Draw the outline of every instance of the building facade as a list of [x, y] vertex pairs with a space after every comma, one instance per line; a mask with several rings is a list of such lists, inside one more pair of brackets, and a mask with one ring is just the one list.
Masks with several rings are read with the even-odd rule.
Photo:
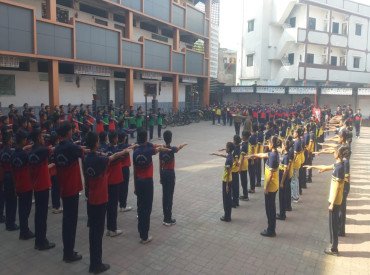
[[228, 86], [235, 86], [236, 84], [236, 73], [237, 55], [237, 51], [232, 50], [223, 48], [219, 48], [218, 61], [218, 76], [217, 80], [221, 83]]
[[238, 84], [243, 85], [286, 85], [309, 86], [366, 87], [370, 82], [370, 6], [364, 5], [347, 0], [263, 0], [259, 1], [245, 0], [243, 6], [244, 16], [243, 37], [241, 53], [241, 64], [238, 73]]
[[[12, 104], [19, 106], [26, 102], [35, 107], [42, 102], [49, 105], [91, 103], [94, 97], [100, 105], [107, 105], [110, 99], [117, 105], [123, 104], [127, 107], [143, 104], [148, 97], [157, 99], [160, 107], [177, 110], [183, 107], [196, 85], [199, 95], [199, 99], [203, 105], [209, 105], [210, 69], [210, 31], [211, 1], [204, 0], [204, 11], [197, 9], [196, 4], [201, 1], [178, 0], [19, 0], [0, 0], [0, 100], [3, 107]], [[204, 47], [197, 47], [200, 43]]]

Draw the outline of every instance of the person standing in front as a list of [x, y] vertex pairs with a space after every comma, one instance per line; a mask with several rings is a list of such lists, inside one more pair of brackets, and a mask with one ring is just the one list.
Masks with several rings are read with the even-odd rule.
[[362, 115], [360, 111], [362, 110], [358, 109], [356, 114], [354, 116], [354, 124], [356, 132], [356, 138], [360, 138], [360, 133], [362, 122]]
[[169, 152], [169, 149], [154, 145], [151, 143], [147, 142], [147, 131], [140, 129], [137, 134], [137, 144], [138, 144], [133, 153], [134, 176], [135, 186], [135, 192], [137, 196], [138, 218], [138, 230], [140, 235], [141, 243], [146, 244], [152, 241], [152, 237], [148, 235], [150, 227], [150, 217], [152, 209], [153, 197], [153, 167], [152, 156], [162, 151], [165, 152]]
[[72, 137], [72, 125], [68, 122], [63, 122], [57, 130], [60, 140], [54, 151], [55, 163], [57, 171], [57, 177], [60, 187], [60, 193], [63, 203], [63, 217], [62, 234], [64, 249], [63, 260], [67, 263], [75, 262], [82, 259], [83, 256], [74, 251], [78, 215], [79, 197], [79, 192], [82, 191], [82, 181], [79, 163], [79, 159], [82, 158], [84, 153], [82, 147], [76, 145], [71, 141]]

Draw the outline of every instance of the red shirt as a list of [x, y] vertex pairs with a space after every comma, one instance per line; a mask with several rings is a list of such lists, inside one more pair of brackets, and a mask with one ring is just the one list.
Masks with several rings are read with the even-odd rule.
[[38, 192], [39, 191], [44, 191], [50, 189], [51, 185], [51, 181], [49, 172], [48, 163], [48, 159], [52, 151], [48, 147], [42, 146], [34, 146], [31, 151], [29, 155], [30, 171], [32, 182], [34, 186], [34, 191]]
[[120, 161], [114, 161], [109, 164], [108, 173], [108, 184], [110, 185], [114, 185], [119, 184], [123, 182], [122, 165]]
[[30, 168], [28, 160], [28, 154], [22, 149], [17, 148], [14, 152], [11, 159], [12, 171], [13, 179], [15, 184], [16, 192], [19, 193], [23, 193], [31, 191], [33, 189], [33, 185], [31, 179], [30, 172]]

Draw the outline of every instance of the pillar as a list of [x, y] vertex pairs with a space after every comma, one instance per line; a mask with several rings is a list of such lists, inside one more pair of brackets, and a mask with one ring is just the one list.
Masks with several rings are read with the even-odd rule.
[[175, 28], [173, 34], [173, 50], [175, 51], [179, 51], [180, 49], [180, 34], [179, 29]]
[[134, 106], [134, 70], [132, 69], [127, 69], [126, 72], [125, 92], [125, 107], [127, 110], [130, 109], [131, 106]]
[[210, 78], [208, 77], [203, 80], [203, 107], [206, 107], [210, 105]]
[[174, 75], [173, 77], [173, 81], [172, 102], [172, 106], [173, 112], [177, 112], [179, 109], [179, 75]]
[[55, 106], [60, 104], [59, 101], [59, 62], [55, 60], [51, 60], [53, 61], [49, 61], [48, 75], [49, 87], [49, 105], [51, 106]]
[[130, 39], [134, 38], [133, 37], [133, 13], [132, 11], [128, 11], [125, 18], [125, 38]]
[[48, 19], [55, 22], [57, 20], [56, 7], [56, 0], [47, 0], [46, 3], [46, 9], [47, 19]]
[[205, 0], [205, 14], [207, 18], [210, 18], [211, 16], [211, 0], [207, 0], [206, 2]]

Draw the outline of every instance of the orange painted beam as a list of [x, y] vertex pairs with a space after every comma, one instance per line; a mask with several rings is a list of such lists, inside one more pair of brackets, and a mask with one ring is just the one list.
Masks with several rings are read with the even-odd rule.
[[49, 105], [51, 106], [55, 106], [60, 104], [59, 93], [59, 62], [55, 60], [51, 60], [53, 61], [49, 61], [48, 75], [49, 81]]
[[47, 18], [54, 22], [57, 21], [56, 4], [56, 0], [47, 0], [46, 3]]
[[173, 37], [173, 50], [175, 51], [179, 51], [180, 49], [180, 32], [178, 28], [176, 28], [175, 30], [174, 28]]
[[173, 79], [172, 100], [172, 104], [173, 112], [177, 112], [179, 108], [179, 75], [175, 75], [174, 74]]
[[203, 107], [208, 107], [210, 103], [210, 78], [205, 78], [203, 82]]
[[125, 19], [126, 19], [125, 24], [125, 38], [130, 39], [134, 38], [133, 37], [133, 13], [132, 11], [128, 11], [126, 16]]
[[132, 69], [127, 69], [126, 72], [125, 92], [125, 108], [128, 109], [132, 106], [134, 106], [134, 70]]

